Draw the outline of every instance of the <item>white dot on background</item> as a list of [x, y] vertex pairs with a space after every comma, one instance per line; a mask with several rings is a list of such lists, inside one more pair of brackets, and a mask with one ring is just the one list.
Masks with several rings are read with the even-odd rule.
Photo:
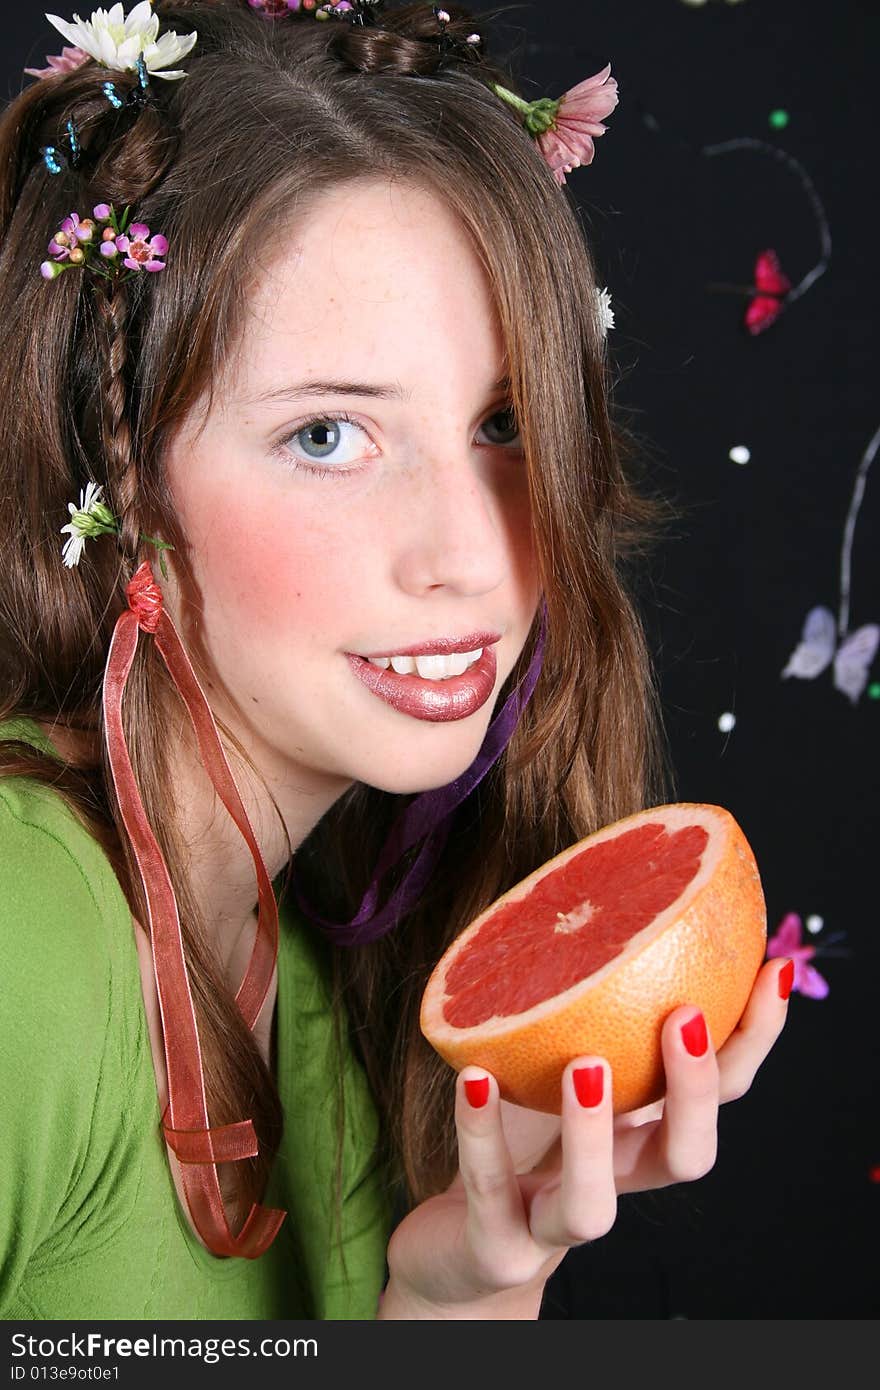
[[725, 712], [718, 718], [718, 727], [720, 731], [726, 733], [730, 731], [734, 728], [736, 721], [735, 715], [731, 712]]
[[729, 458], [734, 462], [741, 465], [748, 463], [751, 456], [750, 451], [746, 445], [738, 445], [731, 448], [729, 452]]
[[824, 920], [820, 915], [812, 914], [806, 918], [805, 923], [807, 930], [812, 934], [818, 933], [822, 928], [824, 924]]

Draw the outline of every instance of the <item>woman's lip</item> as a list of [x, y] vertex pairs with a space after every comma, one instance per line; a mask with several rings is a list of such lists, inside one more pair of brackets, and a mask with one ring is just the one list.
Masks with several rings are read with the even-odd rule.
[[433, 681], [419, 677], [417, 673], [400, 675], [391, 668], [383, 669], [374, 665], [367, 659], [348, 652], [346, 656], [355, 674], [369, 690], [394, 708], [413, 717], [432, 722], [442, 722], [466, 718], [482, 707], [491, 696], [495, 685], [497, 665], [494, 647], [486, 645], [480, 658], [462, 674], [439, 681]]
[[457, 638], [437, 638], [403, 648], [377, 653], [362, 654], [366, 659], [410, 655], [446, 655], [469, 653], [497, 643], [501, 637], [499, 632], [479, 631]]

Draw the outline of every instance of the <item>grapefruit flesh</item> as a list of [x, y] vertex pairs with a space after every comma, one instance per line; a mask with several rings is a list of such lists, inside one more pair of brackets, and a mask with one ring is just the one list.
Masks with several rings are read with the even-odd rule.
[[614, 1112], [633, 1110], [660, 1098], [665, 1090], [659, 1032], [666, 1015], [681, 1004], [694, 1004], [703, 1011], [713, 1046], [718, 1050], [739, 1022], [766, 951], [766, 909], [755, 857], [734, 817], [722, 807], [696, 803], [676, 803], [644, 811], [607, 826], [561, 853], [503, 895], [463, 931], [436, 965], [423, 994], [420, 1023], [425, 1038], [457, 1070], [472, 1063], [494, 1073], [503, 1098], [528, 1108], [558, 1114], [561, 1109], [561, 1075], [568, 1062], [580, 1055], [600, 1055], [611, 1064]]

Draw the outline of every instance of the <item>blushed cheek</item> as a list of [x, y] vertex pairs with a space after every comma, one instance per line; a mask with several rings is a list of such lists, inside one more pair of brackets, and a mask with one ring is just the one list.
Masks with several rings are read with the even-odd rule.
[[210, 627], [219, 621], [231, 638], [230, 627], [234, 623], [242, 647], [267, 639], [290, 641], [297, 630], [313, 635], [322, 631], [343, 633], [345, 620], [350, 624], [358, 586], [346, 549], [315, 529], [310, 521], [295, 519], [292, 508], [279, 507], [277, 497], [261, 504], [252, 497], [238, 507], [224, 499], [204, 519], [201, 558], [197, 563]]

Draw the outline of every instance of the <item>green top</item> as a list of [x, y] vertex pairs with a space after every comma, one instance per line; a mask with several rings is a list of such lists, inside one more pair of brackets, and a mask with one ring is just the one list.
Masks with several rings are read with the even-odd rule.
[[[0, 1320], [184, 1320], [373, 1319], [384, 1277], [393, 1202], [376, 1158], [377, 1114], [362, 1065], [346, 1040], [343, 1239], [348, 1281], [344, 1276], [332, 1223], [336, 1114], [328, 975], [329, 943], [285, 902], [280, 911], [277, 1010], [278, 1083], [284, 1112], [284, 1136], [263, 1203], [289, 1213], [272, 1245], [258, 1260], [216, 1257], [199, 1244], [182, 1213], [166, 1155], [131, 912], [107, 857], [56, 791], [31, 779], [8, 776], [0, 781], [0, 1245]], [[0, 726], [0, 738], [20, 737], [54, 754], [34, 721], [16, 719]]]

